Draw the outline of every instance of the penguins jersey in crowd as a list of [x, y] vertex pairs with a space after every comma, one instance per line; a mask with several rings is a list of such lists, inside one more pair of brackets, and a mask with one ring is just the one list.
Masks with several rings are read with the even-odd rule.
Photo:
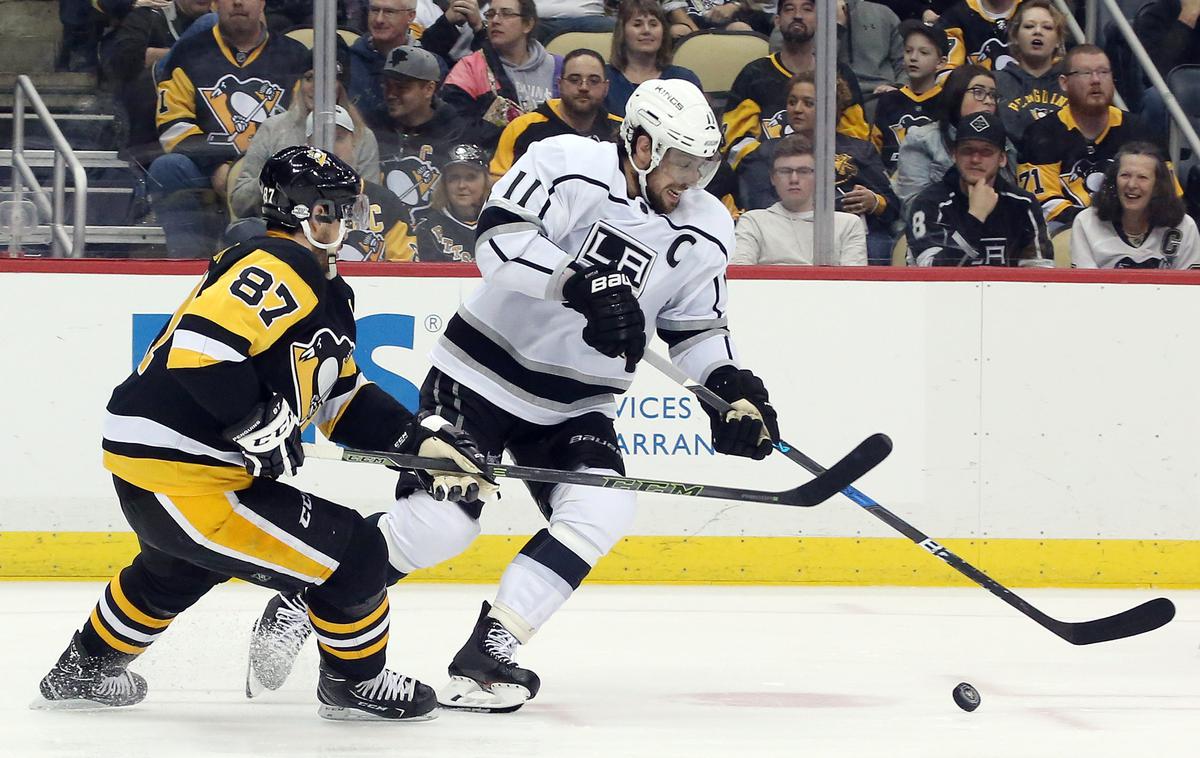
[[218, 252], [203, 278], [167, 323], [135, 370], [111, 395], [103, 430], [104, 466], [117, 477], [140, 488], [169, 495], [202, 495], [243, 489], [251, 484], [239, 446], [224, 438], [222, 431], [246, 418], [273, 391], [286, 398], [302, 427], [316, 423], [330, 440], [368, 449], [391, 444], [410, 415], [397, 401], [363, 378], [352, 356], [356, 339], [352, 289], [340, 277], [329, 281], [312, 252], [280, 234], [272, 232]]
[[[566, 134], [579, 134], [562, 117], [563, 106], [561, 98], [553, 98], [538, 106], [533, 112], [522, 115], [508, 124], [502, 133], [497, 147], [490, 164], [490, 172], [495, 180], [503, 175], [524, 153], [532, 143], [548, 137]], [[602, 109], [596, 114], [591, 130], [580, 135], [599, 141], [615, 141], [621, 120]]]
[[1147, 131], [1137, 119], [1115, 107], [1110, 105], [1108, 127], [1094, 140], [1089, 140], [1081, 133], [1069, 107], [1064, 107], [1054, 114], [1036, 121], [1027, 128], [1021, 152], [1022, 160], [1018, 173], [1018, 180], [1023, 188], [1039, 200], [1046, 220], [1069, 223], [1079, 211], [1091, 205], [1091, 195], [1100, 188], [1106, 169], [1122, 145], [1130, 141], [1146, 139]]
[[1112, 269], [1127, 268], [1184, 270], [1200, 268], [1200, 235], [1193, 219], [1185, 214], [1177, 227], [1160, 226], [1151, 229], [1140, 245], [1133, 245], [1118, 224], [1101, 220], [1095, 208], [1091, 207], [1079, 213], [1072, 224], [1071, 239], [1071, 254], [1073, 267]]
[[1022, 260], [1052, 260], [1053, 252], [1036, 201], [1031, 195], [1012, 186], [1001, 176], [996, 176], [994, 188], [999, 196], [995, 209], [982, 222], [969, 213], [969, 197], [961, 187], [961, 179], [957, 167], [951, 166], [940, 183], [928, 187], [913, 200], [906, 230], [908, 236], [910, 265], [927, 266], [1018, 266]]
[[477, 224], [473, 222], [464, 222], [457, 219], [450, 213], [431, 207], [416, 212], [414, 216], [417, 256], [415, 260], [422, 262], [474, 262], [474, 250]]
[[416, 248], [416, 240], [412, 234], [408, 211], [391, 191], [373, 182], [364, 182], [364, 190], [369, 203], [369, 228], [365, 230], [352, 230], [347, 233], [344, 243], [338, 254], [339, 260], [358, 261], [410, 261], [414, 259]]
[[1008, 10], [1000, 15], [983, 9], [982, 0], [960, 0], [941, 14], [936, 24], [944, 30], [950, 43], [947, 67], [954, 68], [967, 63], [974, 63], [989, 69], [997, 70], [1015, 62], [1008, 52], [1008, 25], [1021, 1], [1016, 0]]
[[669, 344], [671, 360], [701, 382], [717, 367], [736, 364], [736, 354], [727, 328], [725, 271], [734, 238], [732, 218], [718, 200], [702, 189], [686, 190], [671, 215], [657, 214], [642, 198], [630, 198], [615, 145], [566, 134], [535, 143], [493, 189], [479, 220], [475, 254], [484, 281], [463, 303], [430, 354], [433, 365], [504, 410], [534, 424], [551, 425], [595, 410], [615, 418], [615, 395], [625, 392], [633, 382], [622, 358], [607, 358], [582, 341], [586, 318], [563, 304], [562, 285], [579, 269], [610, 263], [628, 275], [647, 322]]
[[160, 142], [165, 152], [185, 154], [203, 169], [234, 160], [244, 154], [259, 125], [267, 118], [286, 111], [293, 87], [300, 75], [311, 66], [311, 55], [302, 44], [285, 36], [267, 33], [258, 47], [246, 54], [231, 49], [221, 37], [218, 25], [211, 30], [183, 39], [172, 49], [171, 66], [158, 86], [157, 123]]
[[403, 129], [379, 128], [374, 130], [379, 146], [381, 173], [384, 185], [398, 197], [410, 219], [414, 211], [428, 206], [435, 186], [440, 176], [439, 160], [446, 150], [462, 141], [464, 123], [452, 108], [436, 97], [433, 101], [434, 114], [430, 121], [418, 126]]
[[934, 122], [934, 115], [942, 88], [941, 84], [936, 84], [924, 93], [917, 94], [907, 85], [895, 90], [886, 92], [877, 99], [874, 126], [881, 142], [879, 146], [885, 167], [889, 173], [894, 172], [897, 166], [899, 149], [909, 129]]
[[[788, 93], [786, 84], [795, 73], [785, 67], [778, 52], [750, 62], [740, 72], [732, 85], [726, 110], [722, 118], [723, 141], [722, 150], [734, 170], [748, 152], [756, 148], [762, 140], [780, 137], [788, 122], [786, 108]], [[848, 83], [851, 93], [851, 103], [843, 112], [837, 126], [837, 132], [861, 139], [871, 140], [871, 130], [865, 119], [862, 95], [856, 77], [847, 64], [839, 60], [836, 73]]]

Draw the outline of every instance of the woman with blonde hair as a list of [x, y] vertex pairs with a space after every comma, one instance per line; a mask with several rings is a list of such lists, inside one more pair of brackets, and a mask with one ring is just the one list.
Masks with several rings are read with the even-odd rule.
[[624, 118], [626, 103], [638, 84], [653, 79], [684, 79], [703, 89], [698, 77], [689, 69], [672, 64], [673, 48], [666, 17], [659, 0], [622, 0], [618, 9], [607, 73], [610, 84], [604, 106], [608, 113]]
[[475, 144], [461, 144], [450, 149], [441, 166], [442, 173], [434, 189], [430, 206], [414, 213], [416, 232], [417, 260], [423, 262], [473, 262], [476, 223], [492, 184], [486, 153]]
[[1014, 61], [994, 72], [999, 101], [998, 113], [1010, 138], [1018, 145], [1028, 124], [1060, 109], [1067, 101], [1059, 85], [1060, 61], [1065, 52], [1066, 18], [1050, 0], [1025, 0], [1018, 8], [1008, 28], [1009, 52]]
[[1075, 216], [1071, 233], [1071, 256], [1073, 268], [1115, 268], [1190, 269], [1200, 267], [1200, 235], [1192, 218], [1185, 213], [1183, 202], [1178, 196], [1173, 176], [1158, 148], [1148, 142], [1131, 142], [1122, 146], [1106, 170], [1104, 180], [1091, 205]]
[[[315, 72], [310, 68], [297, 83], [291, 104], [286, 112], [266, 119], [258, 128], [242, 160], [242, 165], [229, 197], [230, 208], [236, 217], [243, 218], [257, 215], [260, 201], [259, 174], [267, 159], [284, 147], [308, 143], [305, 122], [314, 107], [315, 91]], [[359, 112], [349, 100], [342, 80], [348, 70], [348, 53], [344, 58], [345, 44], [339, 38], [337, 68], [337, 104], [345, 109], [353, 123], [356, 145], [351, 165], [366, 181], [377, 181], [380, 174], [378, 144], [372, 132], [363, 121]]]

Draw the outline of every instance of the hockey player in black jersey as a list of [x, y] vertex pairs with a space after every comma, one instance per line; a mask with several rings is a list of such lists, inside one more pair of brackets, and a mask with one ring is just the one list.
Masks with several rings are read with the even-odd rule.
[[[203, 277], [153, 343], [134, 373], [113, 392], [103, 430], [104, 465], [111, 472], [121, 508], [140, 541], [140, 553], [112, 579], [93, 611], [40, 685], [39, 708], [81, 708], [134, 705], [144, 698], [148, 685], [127, 666], [165, 632], [173, 620], [215, 586], [231, 577], [304, 596], [320, 643], [319, 715], [336, 720], [430, 718], [437, 703], [432, 688], [384, 667], [388, 636], [387, 547], [382, 535], [355, 511], [277, 481], [303, 464], [300, 432], [316, 423], [330, 439], [353, 446], [394, 448], [449, 459], [467, 471], [480, 471], [483, 460], [471, 440], [435, 416], [418, 418], [360, 374], [354, 359], [353, 291], [337, 274], [333, 258], [352, 219], [361, 215], [361, 180], [349, 166], [327, 152], [308, 147], [289, 147], [269, 159], [261, 174], [267, 234], [218, 252]], [[430, 488], [472, 498], [494, 486], [480, 475], [441, 478]]]
[[1053, 266], [1052, 255], [1044, 222], [1034, 196], [1012, 185], [999, 174], [1007, 159], [1005, 154], [1006, 134], [999, 117], [989, 112], [977, 112], [963, 117], [957, 125], [953, 153], [955, 163], [946, 173], [942, 182], [921, 192], [912, 203], [907, 226], [910, 262], [922, 266]]
[[[710, 416], [713, 445], [719, 453], [764, 458], [779, 433], [763, 380], [741, 367], [728, 329], [725, 272], [733, 244], [733, 221], [717, 199], [702, 189], [719, 167], [720, 130], [702, 92], [684, 80], [648, 80], [629, 99], [619, 144], [602, 143], [571, 134], [535, 142], [495, 186], [479, 219], [475, 253], [484, 280], [453, 316], [430, 356], [434, 366], [421, 389], [421, 403], [471, 433], [487, 456], [508, 452], [520, 464], [611, 474], [625, 471], [614, 427], [616, 397], [628, 389], [652, 328], [668, 343], [672, 361], [736, 407], [735, 412]], [[513, 662], [514, 651], [544, 625], [630, 527], [637, 507], [633, 492], [568, 485], [536, 485], [530, 490], [549, 523], [523, 547], [504, 573], [494, 603], [484, 603], [473, 630], [448, 667], [452, 682], [438, 694], [443, 707], [482, 711], [513, 711], [538, 693], [540, 678]], [[480, 532], [478, 504], [449, 508], [407, 485], [395, 505], [378, 519], [395, 573], [404, 574], [445, 561], [463, 551]]]

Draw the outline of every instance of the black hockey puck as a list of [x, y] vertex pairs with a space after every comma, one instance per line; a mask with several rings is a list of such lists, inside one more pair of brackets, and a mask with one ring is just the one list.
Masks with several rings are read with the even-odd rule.
[[952, 694], [955, 703], [963, 710], [969, 712], [976, 710], [979, 706], [981, 702], [981, 697], [978, 691], [969, 683], [962, 682], [955, 687]]

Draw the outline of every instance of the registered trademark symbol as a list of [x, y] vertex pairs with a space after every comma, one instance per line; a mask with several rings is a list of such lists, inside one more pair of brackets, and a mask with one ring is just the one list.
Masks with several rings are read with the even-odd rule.
[[437, 314], [432, 314], [427, 316], [424, 323], [427, 331], [432, 333], [439, 332], [442, 328], [442, 320]]

